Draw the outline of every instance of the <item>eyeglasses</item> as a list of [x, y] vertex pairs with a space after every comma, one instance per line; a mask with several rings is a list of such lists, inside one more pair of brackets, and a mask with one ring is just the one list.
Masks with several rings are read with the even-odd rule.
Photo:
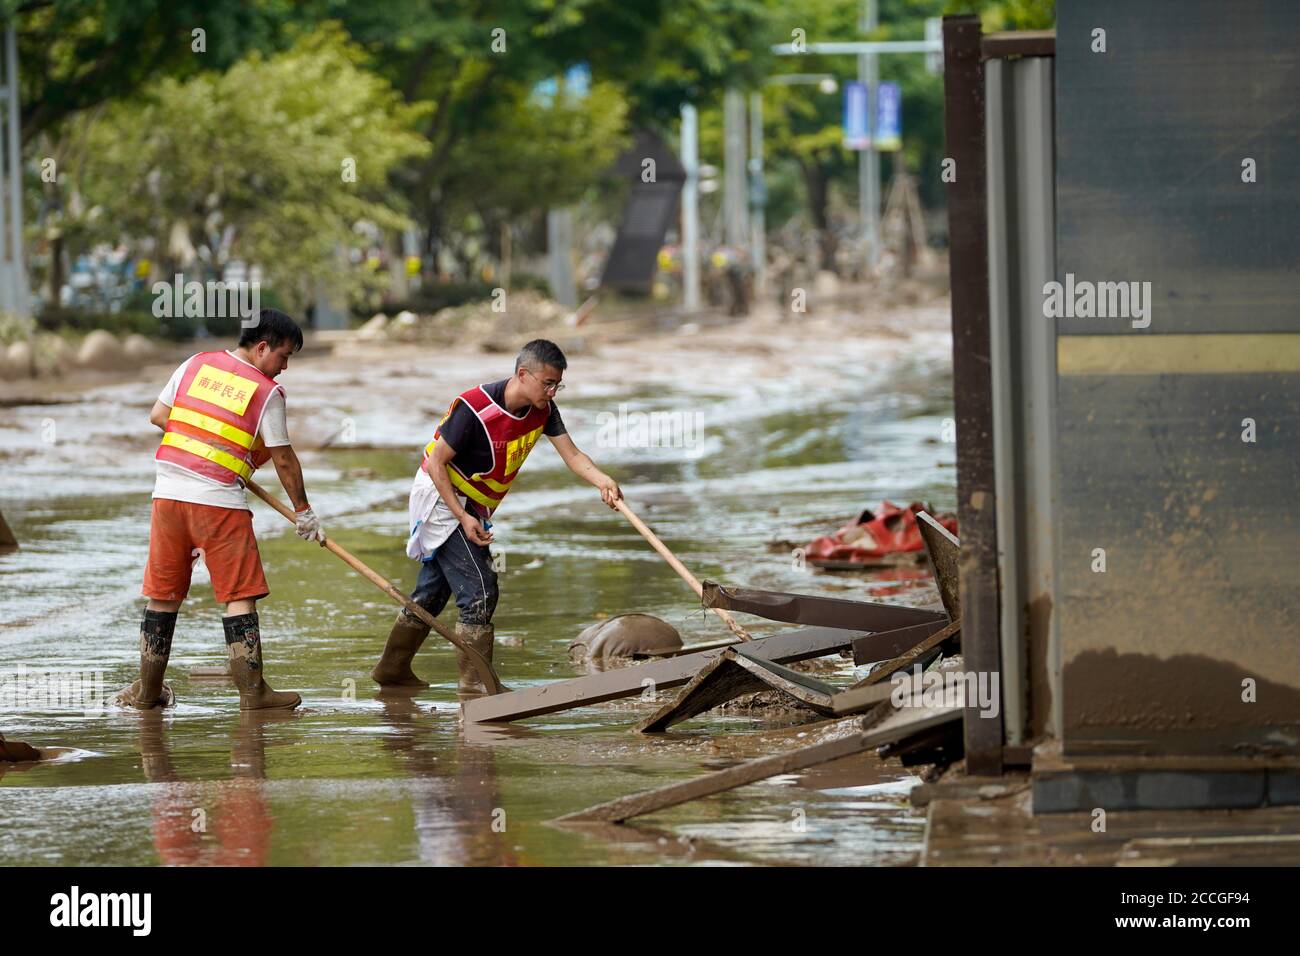
[[[543, 390], [552, 394], [557, 394], [565, 388], [565, 384], [561, 382], [555, 383], [548, 383], [543, 380], [539, 379], [543, 387]], [[537, 378], [536, 373], [525, 367], [525, 371]]]

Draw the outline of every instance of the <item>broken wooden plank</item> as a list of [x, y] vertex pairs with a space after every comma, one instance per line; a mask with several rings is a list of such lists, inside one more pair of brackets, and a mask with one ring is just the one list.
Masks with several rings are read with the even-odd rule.
[[[631, 666], [573, 679], [465, 701], [462, 705], [462, 715], [467, 722], [508, 722], [637, 695], [648, 686], [664, 689], [680, 686], [691, 680], [701, 669], [721, 654], [723, 650], [710, 650]], [[754, 640], [745, 645], [748, 653], [782, 664], [824, 656], [848, 649], [864, 633], [831, 628], [804, 628]]]
[[557, 822], [574, 823], [597, 822], [621, 822], [785, 773], [789, 773], [863, 752], [960, 718], [960, 707], [899, 709], [869, 731], [856, 730], [847, 736], [817, 743], [791, 751], [752, 760], [689, 780], [642, 792], [594, 806], [559, 818]]
[[727, 609], [787, 623], [871, 631], [885, 631], [943, 619], [944, 615], [934, 611], [911, 607], [737, 587], [726, 587], [711, 581], [704, 581], [701, 601], [705, 607]]
[[917, 513], [917, 526], [926, 547], [927, 556], [941, 600], [950, 620], [959, 620], [961, 615], [958, 567], [960, 552], [960, 541], [930, 515], [924, 511]]
[[934, 621], [923, 624], [875, 633], [856, 639], [853, 643], [854, 664], [860, 666], [890, 660], [900, 655], [945, 626], [947, 622], [941, 617]]

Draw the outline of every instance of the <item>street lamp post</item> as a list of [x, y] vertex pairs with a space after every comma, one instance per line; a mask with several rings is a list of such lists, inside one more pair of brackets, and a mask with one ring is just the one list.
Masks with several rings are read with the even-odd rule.
[[700, 303], [700, 271], [698, 241], [698, 194], [699, 190], [698, 115], [694, 105], [684, 103], [681, 107], [681, 127], [680, 142], [681, 158], [686, 174], [682, 195], [682, 256], [684, 308], [689, 314], [699, 310]]
[[[943, 54], [943, 41], [932, 34], [928, 39], [916, 41], [868, 41], [807, 43], [796, 49], [792, 43], [773, 46], [772, 52], [778, 55], [795, 56], [816, 54], [833, 55], [854, 55], [858, 57], [859, 80], [875, 85], [876, 76], [876, 56], [892, 54]], [[868, 264], [874, 269], [879, 257], [879, 158], [874, 149], [867, 149], [859, 159], [860, 211], [868, 253]], [[864, 0], [858, 27], [865, 32], [875, 29], [877, 23], [874, 0]], [[868, 86], [868, 128], [874, 132], [875, 99]]]
[[[867, 269], [873, 273], [879, 262], [879, 225], [878, 221], [880, 180], [879, 154], [871, 145], [859, 151], [859, 206], [862, 240], [867, 247]], [[869, 137], [875, 137], [875, 117], [876, 109], [874, 92], [877, 87], [877, 65], [875, 52], [863, 52], [858, 55], [858, 79], [867, 89], [867, 128]], [[869, 33], [877, 27], [877, 20], [874, 0], [863, 0], [859, 24], [860, 33]]]

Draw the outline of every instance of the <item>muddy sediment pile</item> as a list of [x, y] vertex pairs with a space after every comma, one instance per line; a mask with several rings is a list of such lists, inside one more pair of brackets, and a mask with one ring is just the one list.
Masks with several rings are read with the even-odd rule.
[[403, 312], [391, 318], [378, 314], [364, 325], [358, 334], [363, 338], [406, 343], [439, 344], [461, 344], [476, 343], [485, 351], [511, 351], [525, 340], [538, 337], [554, 337], [570, 330], [568, 323], [571, 310], [534, 291], [505, 292], [500, 297], [443, 309], [431, 315]]

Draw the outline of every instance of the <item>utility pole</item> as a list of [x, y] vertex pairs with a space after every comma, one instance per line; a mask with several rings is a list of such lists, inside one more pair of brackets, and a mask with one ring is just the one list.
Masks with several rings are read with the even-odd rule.
[[698, 243], [699, 221], [698, 203], [699, 177], [698, 132], [698, 113], [692, 104], [683, 104], [681, 108], [681, 123], [680, 142], [681, 160], [686, 171], [686, 177], [682, 193], [682, 254], [684, 309], [688, 312], [698, 311], [700, 304], [700, 268]]
[[[772, 46], [772, 53], [785, 56], [800, 56], [810, 54], [837, 55], [855, 55], [858, 59], [858, 79], [868, 85], [868, 125], [874, 136], [876, 117], [877, 55], [926, 53], [939, 58], [930, 69], [942, 69], [943, 44], [937, 29], [927, 25], [927, 39], [906, 41], [815, 42], [805, 44], [796, 50], [792, 43]], [[860, 206], [863, 240], [867, 248], [867, 264], [874, 269], [879, 262], [879, 226], [878, 219], [880, 190], [879, 157], [874, 148], [860, 151], [859, 162]], [[859, 28], [864, 32], [874, 30], [878, 24], [874, 0], [862, 0]]]
[[[21, 316], [29, 316], [31, 308], [23, 255], [21, 136], [16, 31], [11, 18], [6, 24], [4, 40], [4, 115], [3, 119], [5, 146], [3, 160], [5, 180], [8, 186], [7, 209], [4, 197], [0, 196], [0, 275], [0, 309]], [[56, 303], [59, 293], [57, 289], [53, 291]]]
[[765, 216], [766, 188], [764, 180], [763, 135], [763, 103], [761, 90], [750, 95], [750, 154], [749, 165], [751, 188], [751, 254], [754, 271], [755, 299], [760, 301], [764, 299], [767, 275], [765, 243]]
[[[880, 178], [879, 155], [873, 146], [876, 129], [876, 93], [878, 82], [876, 53], [871, 50], [858, 55], [858, 80], [865, 84], [867, 92], [867, 120], [868, 134], [873, 141], [871, 146], [859, 151], [859, 199], [860, 219], [868, 269], [874, 272], [879, 260], [879, 212]], [[863, 33], [874, 31], [878, 24], [874, 0], [862, 0], [858, 29]]]

